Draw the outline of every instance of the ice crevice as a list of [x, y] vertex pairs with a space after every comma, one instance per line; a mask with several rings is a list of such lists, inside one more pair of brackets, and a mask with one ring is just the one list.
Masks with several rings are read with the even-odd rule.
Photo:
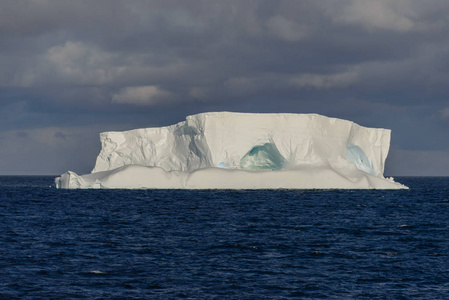
[[261, 170], [279, 170], [283, 169], [286, 160], [282, 156], [274, 143], [270, 142], [259, 146], [255, 146], [247, 153], [243, 156], [240, 162], [240, 169], [247, 170], [252, 170], [256, 171]]

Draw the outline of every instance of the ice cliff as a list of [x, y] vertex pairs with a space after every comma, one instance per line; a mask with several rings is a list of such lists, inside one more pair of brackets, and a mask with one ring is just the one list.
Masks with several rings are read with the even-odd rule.
[[312, 114], [261, 114], [217, 112], [188, 116], [185, 121], [166, 127], [137, 129], [123, 132], [106, 132], [100, 134], [102, 149], [91, 174], [80, 176], [70, 171], [55, 179], [57, 188], [123, 188], [240, 189], [262, 189], [285, 188], [296, 189], [317, 188], [366, 189], [370, 188], [387, 189], [406, 188], [402, 185], [383, 177], [384, 167], [390, 144], [390, 130], [384, 129], [363, 127], [349, 121]]

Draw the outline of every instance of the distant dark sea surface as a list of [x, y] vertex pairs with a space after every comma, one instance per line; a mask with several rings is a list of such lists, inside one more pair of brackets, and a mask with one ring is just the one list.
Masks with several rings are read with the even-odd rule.
[[395, 179], [408, 186], [410, 190], [383, 191], [377, 190], [247, 190], [235, 191], [223, 190], [201, 191], [177, 190], [58, 190], [52, 187], [53, 177], [12, 177], [2, 176], [0, 183], [0, 299], [97, 298], [214, 298], [218, 299], [335, 298], [441, 299], [449, 297], [449, 178], [412, 177]]

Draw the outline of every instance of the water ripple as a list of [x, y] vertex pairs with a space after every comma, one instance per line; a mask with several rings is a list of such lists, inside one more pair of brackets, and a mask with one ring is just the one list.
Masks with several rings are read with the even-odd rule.
[[268, 299], [301, 298], [413, 298], [418, 299], [445, 298], [449, 291], [449, 213], [447, 206], [449, 195], [449, 178], [403, 178], [399, 180], [412, 189], [404, 191], [219, 191], [120, 190], [100, 191], [68, 191], [49, 188], [53, 177], [0, 177], [0, 245], [0, 299], [71, 298], [217, 298], [253, 298]]

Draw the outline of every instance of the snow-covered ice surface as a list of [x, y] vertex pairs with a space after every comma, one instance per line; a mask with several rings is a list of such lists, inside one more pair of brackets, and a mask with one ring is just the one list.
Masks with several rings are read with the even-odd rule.
[[171, 189], [369, 189], [398, 189], [406, 187], [383, 176], [385, 161], [389, 150], [391, 130], [386, 129], [362, 127], [350, 121], [327, 117], [315, 114], [264, 114], [216, 112], [188, 116], [184, 122], [165, 127], [137, 129], [123, 132], [105, 132], [100, 134], [102, 149], [91, 174], [81, 176], [69, 171], [54, 180], [57, 188], [148, 188]]

